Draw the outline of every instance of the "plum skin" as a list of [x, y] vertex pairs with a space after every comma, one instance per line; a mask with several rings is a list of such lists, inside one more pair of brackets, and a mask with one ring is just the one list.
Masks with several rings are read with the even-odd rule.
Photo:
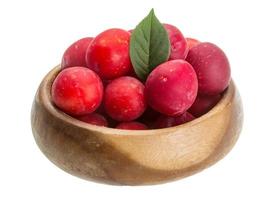
[[87, 114], [92, 112], [96, 110], [100, 104], [102, 100], [103, 94], [103, 86], [101, 81], [98, 75], [91, 70], [87, 68], [83, 67], [71, 67], [63, 70], [58, 74], [53, 83], [51, 91], [53, 101], [56, 106], [66, 113], [71, 115], [76, 116]]
[[146, 130], [149, 128], [144, 124], [139, 122], [133, 121], [129, 122], [122, 122], [115, 127], [118, 129], [133, 130]]
[[89, 113], [91, 114], [83, 115], [76, 118], [79, 119], [79, 120], [93, 125], [102, 126], [108, 127], [108, 123], [104, 116], [101, 115], [97, 113]]
[[199, 91], [198, 89], [199, 94], [206, 95], [215, 95], [219, 94], [225, 90], [228, 86], [230, 81], [230, 65], [228, 60], [225, 54], [219, 47], [214, 44], [206, 42], [203, 42], [191, 48], [186, 59], [193, 67], [197, 74], [199, 86]]
[[93, 39], [93, 37], [87, 37], [79, 40], [70, 45], [66, 50], [63, 55], [61, 64], [61, 68], [64, 69], [69, 67], [80, 66], [86, 67], [86, 51], [89, 45]]
[[153, 70], [149, 75], [146, 81], [145, 86], [145, 93], [147, 100], [148, 104], [155, 110], [165, 115], [171, 116], [175, 116], [183, 114], [193, 103], [197, 95], [198, 86], [198, 82], [196, 74], [192, 66], [187, 62], [183, 60], [171, 60], [160, 65]]
[[122, 76], [130, 74], [133, 70], [130, 59], [129, 50], [130, 36], [131, 34], [127, 31], [120, 29], [113, 28], [115, 29], [109, 29], [101, 33], [97, 36], [94, 39], [90, 44], [87, 50], [86, 57], [86, 62], [88, 67], [96, 72], [103, 79], [113, 79]]
[[132, 77], [127, 76], [123, 76], [116, 79], [111, 82], [107, 86], [105, 90], [104, 103], [104, 107], [106, 112], [109, 116], [115, 120], [120, 121], [131, 121], [136, 119], [142, 115], [145, 110], [147, 105], [146, 102], [144, 90], [144, 85], [138, 80]]
[[192, 38], [186, 38], [187, 44], [189, 50], [195, 46], [200, 43], [200, 41], [196, 39]]
[[166, 116], [164, 115], [160, 115], [154, 123], [153, 128], [166, 128], [176, 126], [193, 120], [195, 117], [191, 114], [187, 112], [184, 113], [178, 116], [174, 117]]
[[195, 101], [191, 107], [189, 108], [188, 112], [190, 112], [193, 116], [198, 117], [199, 117], [211, 110], [214, 106], [218, 103], [222, 96], [219, 93], [218, 95], [210, 96], [197, 96], [197, 97]]
[[168, 24], [163, 24], [168, 34], [170, 43], [170, 47], [171, 47], [169, 60], [180, 59], [185, 59], [187, 55], [188, 51], [188, 47], [187, 42], [185, 38], [181, 32], [178, 28], [172, 25]]

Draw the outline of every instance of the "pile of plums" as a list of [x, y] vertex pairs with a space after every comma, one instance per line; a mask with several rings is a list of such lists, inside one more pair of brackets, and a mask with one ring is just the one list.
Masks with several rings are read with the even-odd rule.
[[168, 34], [170, 43], [170, 55], [169, 60], [155, 67], [148, 76], [146, 80], [140, 80], [136, 74], [131, 63], [129, 51], [131, 32], [124, 30], [115, 28], [104, 31], [94, 38], [90, 37], [81, 39], [72, 44], [65, 52], [62, 59], [61, 70], [55, 79], [52, 86], [52, 99], [55, 105], [64, 112], [80, 120], [94, 125], [103, 126], [121, 129], [136, 130], [163, 128], [179, 125], [192, 120], [206, 113], [215, 106], [221, 98], [224, 91], [228, 86], [230, 81], [230, 66], [227, 58], [225, 54], [219, 47], [214, 44], [206, 42], [201, 42], [191, 38], [185, 38], [179, 29], [173, 25], [163, 24]]

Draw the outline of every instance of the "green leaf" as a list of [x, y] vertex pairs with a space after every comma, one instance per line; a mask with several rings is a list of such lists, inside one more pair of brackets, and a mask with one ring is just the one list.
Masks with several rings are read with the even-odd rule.
[[154, 14], [153, 8], [148, 15], [148, 16], [143, 19], [136, 27], [133, 31], [131, 35], [130, 44], [130, 56], [133, 67], [137, 75], [140, 79], [145, 80], [150, 72], [156, 67], [160, 64], [168, 60], [170, 52], [170, 44], [168, 34], [166, 30]]

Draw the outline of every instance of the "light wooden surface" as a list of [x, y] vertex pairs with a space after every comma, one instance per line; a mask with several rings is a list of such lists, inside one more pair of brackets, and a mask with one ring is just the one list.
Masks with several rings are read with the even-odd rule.
[[94, 181], [112, 184], [135, 185], [156, 184], [174, 180], [188, 176], [200, 171], [216, 162], [225, 156], [233, 146], [237, 140], [242, 127], [243, 117], [241, 100], [237, 90], [232, 81], [229, 87], [222, 99], [212, 110], [205, 115], [188, 123], [179, 126], [163, 129], [140, 131], [131, 131], [100, 127], [87, 124], [71, 117], [65, 114], [54, 106], [51, 99], [50, 90], [52, 83], [60, 68], [58, 65], [44, 79], [39, 87], [34, 100], [32, 110], [31, 119], [33, 134], [37, 144], [43, 153], [56, 165], [69, 173], [82, 178]]

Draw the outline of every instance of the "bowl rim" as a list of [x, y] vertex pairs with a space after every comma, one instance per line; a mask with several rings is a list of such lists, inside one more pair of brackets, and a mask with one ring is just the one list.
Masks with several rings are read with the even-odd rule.
[[51, 87], [53, 82], [55, 78], [61, 70], [61, 66], [58, 65], [52, 69], [43, 79], [38, 90], [39, 90], [36, 95], [39, 95], [42, 106], [49, 112], [53, 115], [61, 120], [80, 128], [85, 129], [92, 132], [97, 132], [108, 135], [108, 134], [115, 135], [135, 135], [139, 136], [143, 135], [158, 135], [164, 133], [174, 132], [181, 129], [194, 126], [199, 123], [208, 119], [219, 113], [232, 103], [232, 100], [235, 94], [236, 87], [232, 78], [228, 87], [223, 94], [219, 102], [209, 111], [205, 114], [189, 122], [179, 125], [171, 127], [159, 129], [137, 130], [126, 130], [107, 127], [98, 126], [86, 123], [79, 120], [69, 115], [57, 108], [54, 104], [52, 100], [51, 93]]

